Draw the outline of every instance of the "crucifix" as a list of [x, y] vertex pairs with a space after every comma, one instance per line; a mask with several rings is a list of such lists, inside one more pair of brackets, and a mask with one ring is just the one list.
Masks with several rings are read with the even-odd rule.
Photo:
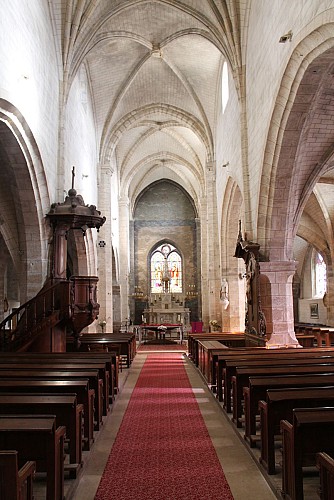
[[75, 171], [75, 166], [73, 166], [72, 169], [72, 190], [74, 189], [74, 185]]

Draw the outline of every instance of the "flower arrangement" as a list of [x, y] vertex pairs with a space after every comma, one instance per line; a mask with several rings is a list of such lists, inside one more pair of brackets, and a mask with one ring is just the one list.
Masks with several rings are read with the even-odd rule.
[[102, 320], [98, 323], [101, 328], [102, 332], [103, 335], [104, 333], [104, 331], [107, 323], [106, 320]]
[[218, 324], [217, 320], [210, 320], [209, 323], [210, 326], [214, 328], [221, 328], [221, 325]]

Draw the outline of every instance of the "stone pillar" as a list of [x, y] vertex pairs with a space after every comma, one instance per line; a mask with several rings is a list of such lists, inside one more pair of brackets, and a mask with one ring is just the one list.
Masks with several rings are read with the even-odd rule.
[[129, 223], [130, 219], [129, 206], [129, 198], [124, 196], [119, 198], [119, 230], [120, 234], [119, 241], [119, 267], [120, 271], [119, 273], [120, 295], [120, 307], [121, 321], [124, 322], [129, 318], [129, 306], [128, 302], [129, 290], [129, 277], [130, 267], [129, 236]]
[[329, 326], [334, 326], [334, 277], [332, 268], [329, 266], [327, 266], [327, 290], [324, 299], [324, 306], [326, 307], [327, 313], [327, 317], [326, 324]]
[[102, 214], [106, 214], [106, 220], [104, 224], [100, 229], [97, 238], [98, 272], [99, 281], [98, 286], [98, 301], [100, 305], [99, 317], [96, 326], [96, 332], [101, 333], [103, 328], [98, 324], [102, 321], [107, 321], [103, 332], [108, 333], [113, 333], [113, 319], [112, 266], [112, 243], [111, 236], [112, 232], [111, 227], [110, 203], [111, 195], [111, 180], [113, 171], [109, 164], [100, 166], [100, 173], [99, 192], [98, 196], [99, 200], [99, 208]]
[[[221, 315], [220, 298], [221, 275], [220, 270], [219, 247], [217, 220], [217, 204], [215, 162], [209, 161], [206, 166], [206, 189], [207, 211], [206, 218], [207, 222], [206, 231], [206, 258], [207, 280], [208, 285], [207, 290], [203, 297], [208, 293], [208, 302], [207, 317], [203, 307], [203, 313], [204, 328], [208, 328], [208, 321], [215, 320], [221, 325], [222, 319]], [[202, 250], [204, 256], [204, 248]]]
[[260, 280], [261, 302], [262, 310], [266, 319], [267, 333], [269, 340], [267, 343], [268, 347], [273, 346], [279, 346], [300, 347], [295, 335], [294, 328], [293, 301], [292, 282], [296, 267], [295, 261], [274, 261], [272, 262], [260, 262]]

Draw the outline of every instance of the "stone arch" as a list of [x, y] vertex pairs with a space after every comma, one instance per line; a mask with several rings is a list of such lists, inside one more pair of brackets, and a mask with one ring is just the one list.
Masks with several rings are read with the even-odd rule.
[[154, 116], [158, 113], [165, 116], [188, 128], [194, 133], [203, 144], [205, 148], [208, 161], [213, 158], [213, 146], [212, 141], [208, 138], [205, 130], [203, 126], [196, 117], [180, 109], [173, 106], [162, 104], [155, 104], [138, 109], [135, 114], [130, 112], [122, 118], [118, 123], [113, 126], [112, 133], [108, 131], [109, 124], [107, 124], [102, 138], [100, 151], [101, 163], [105, 164], [109, 164], [114, 150], [120, 138], [126, 131], [138, 125], [143, 119], [147, 120], [149, 116]]
[[239, 277], [243, 274], [244, 268], [243, 261], [234, 257], [238, 234], [239, 220], [242, 220], [244, 211], [242, 193], [236, 182], [230, 177], [227, 182], [222, 205], [221, 210], [221, 278], [227, 280], [228, 284], [229, 301], [230, 303], [227, 309], [221, 311], [222, 317], [222, 325], [224, 331], [243, 331], [245, 323], [245, 287], [244, 280]]
[[10, 102], [0, 98], [0, 153], [2, 166], [0, 174], [1, 178], [1, 210], [0, 214], [1, 220], [0, 230], [10, 255], [20, 283], [20, 299], [22, 303], [34, 296], [41, 288], [48, 272], [48, 242], [49, 228], [46, 223], [44, 215], [49, 208], [50, 203], [45, 174], [40, 153], [32, 132], [21, 113]]
[[[307, 199], [315, 184], [317, 179], [328, 167], [328, 160], [332, 156], [333, 138], [329, 129], [321, 119], [321, 110], [324, 110], [324, 101], [332, 101], [331, 94], [334, 90], [332, 81], [334, 45], [332, 36], [333, 24], [327, 24], [308, 34], [296, 47], [285, 70], [270, 123], [265, 151], [259, 202], [258, 223], [258, 240], [265, 258], [273, 260], [291, 260], [294, 237], [297, 231], [300, 218]], [[321, 148], [315, 147], [316, 142]]]

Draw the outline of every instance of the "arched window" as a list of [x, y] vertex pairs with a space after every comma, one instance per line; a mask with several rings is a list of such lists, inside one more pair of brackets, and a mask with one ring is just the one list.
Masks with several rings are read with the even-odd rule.
[[168, 259], [168, 267], [170, 275], [170, 292], [175, 293], [182, 292], [182, 274], [181, 257], [176, 251], [172, 251], [168, 256], [167, 261]]
[[221, 90], [222, 94], [222, 109], [223, 113], [224, 113], [229, 97], [229, 91], [228, 72], [228, 68], [226, 60], [223, 65], [222, 74], [222, 86]]
[[156, 248], [155, 248], [151, 255], [150, 263], [151, 283], [151, 293], [161, 293], [166, 290], [165, 284], [167, 281], [168, 285], [167, 289], [171, 293], [182, 293], [182, 259], [176, 248], [169, 244], [163, 244]]
[[321, 254], [315, 251], [313, 253], [313, 294], [314, 298], [322, 298], [326, 292], [327, 286], [327, 273], [326, 264]]

